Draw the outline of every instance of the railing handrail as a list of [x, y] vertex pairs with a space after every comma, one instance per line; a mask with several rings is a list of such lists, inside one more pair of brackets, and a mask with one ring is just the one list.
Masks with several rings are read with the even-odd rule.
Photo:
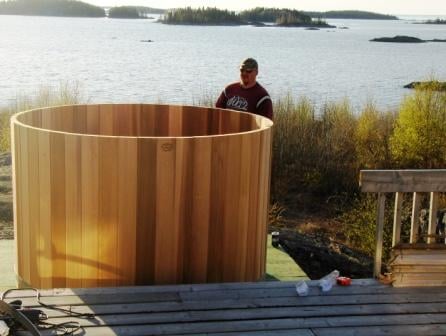
[[360, 175], [359, 182], [362, 192], [370, 192], [374, 193], [381, 192], [446, 192], [446, 169], [426, 170], [427, 169], [414, 170], [361, 170]]
[[401, 211], [402, 207], [403, 193], [413, 193], [412, 217], [411, 222], [410, 243], [416, 243], [418, 235], [421, 198], [420, 193], [430, 193], [428, 233], [427, 244], [433, 244], [436, 242], [435, 235], [438, 204], [438, 192], [446, 192], [446, 169], [429, 170], [427, 169], [414, 170], [361, 170], [359, 182], [362, 192], [378, 193], [378, 202], [376, 222], [377, 224], [374, 274], [376, 278], [381, 274], [383, 234], [384, 225], [385, 193], [396, 193], [395, 202], [392, 247], [394, 247], [400, 243], [401, 229]]

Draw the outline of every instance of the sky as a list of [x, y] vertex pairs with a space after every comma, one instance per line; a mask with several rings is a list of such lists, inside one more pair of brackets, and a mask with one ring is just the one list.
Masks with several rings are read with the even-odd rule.
[[225, 0], [82, 0], [85, 2], [100, 6], [113, 6], [136, 5], [159, 8], [173, 8], [190, 6], [193, 7], [215, 7], [223, 9], [236, 10], [240, 10], [258, 7], [292, 8], [300, 10], [311, 11], [345, 10], [350, 9], [370, 11], [384, 14], [405, 15], [446, 15], [446, 0], [297, 0]]

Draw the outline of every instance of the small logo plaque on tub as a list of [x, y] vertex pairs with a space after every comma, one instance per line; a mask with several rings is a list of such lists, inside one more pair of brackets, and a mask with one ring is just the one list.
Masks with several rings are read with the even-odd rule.
[[165, 143], [161, 145], [162, 150], [167, 152], [168, 151], [169, 151], [173, 150], [174, 146], [174, 144], [172, 143]]

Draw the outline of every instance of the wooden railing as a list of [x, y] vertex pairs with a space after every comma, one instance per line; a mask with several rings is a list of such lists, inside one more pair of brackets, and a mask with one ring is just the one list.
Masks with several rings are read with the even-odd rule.
[[415, 245], [419, 240], [419, 231], [421, 203], [422, 194], [429, 193], [429, 217], [427, 229], [427, 234], [422, 235], [427, 238], [425, 248], [434, 248], [438, 237], [436, 231], [439, 193], [446, 192], [446, 170], [441, 170], [362, 170], [360, 174], [360, 186], [362, 192], [375, 193], [378, 195], [376, 239], [375, 261], [374, 268], [374, 276], [377, 277], [381, 272], [382, 260], [384, 224], [386, 193], [395, 193], [395, 200], [393, 228], [392, 248], [401, 245], [401, 228], [403, 193], [412, 193], [413, 195], [410, 234], [408, 244]]

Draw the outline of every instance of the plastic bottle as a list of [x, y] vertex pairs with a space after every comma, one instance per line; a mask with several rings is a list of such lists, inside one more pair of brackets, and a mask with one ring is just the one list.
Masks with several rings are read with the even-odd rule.
[[319, 280], [319, 285], [322, 291], [325, 292], [330, 291], [334, 284], [336, 284], [336, 281], [339, 276], [339, 271], [335, 270], [334, 270], [333, 271], [325, 276]]
[[302, 280], [296, 284], [296, 291], [299, 296], [307, 296], [309, 292], [309, 288], [306, 282]]

